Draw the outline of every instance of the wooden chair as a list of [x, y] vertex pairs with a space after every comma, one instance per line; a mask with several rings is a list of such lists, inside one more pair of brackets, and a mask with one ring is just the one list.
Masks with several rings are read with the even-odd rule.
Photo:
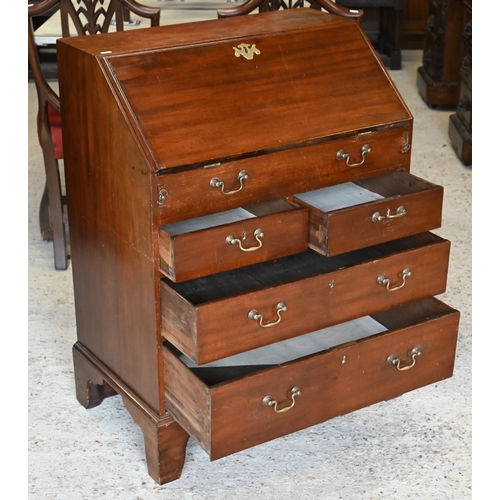
[[355, 18], [359, 22], [363, 14], [363, 10], [351, 10], [340, 6], [330, 0], [249, 0], [243, 4], [233, 8], [217, 9], [218, 18], [223, 18], [249, 14], [258, 8], [259, 12], [274, 11], [282, 9], [301, 8], [305, 7], [306, 1], [309, 7], [318, 10], [323, 9], [330, 13], [340, 15], [344, 17]]
[[61, 32], [63, 37], [71, 36], [70, 25], [74, 28], [72, 32], [80, 36], [107, 33], [113, 21], [118, 32], [124, 30], [124, 21], [131, 12], [150, 21], [150, 26], [159, 26], [161, 9], [146, 7], [133, 0], [45, 0], [28, 6], [28, 60], [38, 97], [38, 110], [37, 123], [39, 142], [43, 152], [46, 180], [39, 211], [39, 223], [43, 241], [53, 241], [55, 268], [60, 271], [68, 268], [69, 247], [67, 240], [67, 218], [65, 214], [65, 196], [62, 191], [60, 166], [59, 161], [64, 158], [62, 140], [60, 105], [59, 97], [47, 81], [41, 67], [38, 49], [35, 43], [33, 24], [33, 18], [59, 11], [61, 18]]

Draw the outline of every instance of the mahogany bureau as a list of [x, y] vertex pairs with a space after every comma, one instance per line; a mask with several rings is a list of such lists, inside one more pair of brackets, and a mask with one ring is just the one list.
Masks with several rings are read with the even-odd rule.
[[459, 313], [434, 297], [446, 290], [450, 243], [428, 231], [440, 227], [443, 189], [410, 173], [413, 118], [356, 20], [305, 8], [234, 18], [58, 41], [68, 207], [78, 340], [73, 349], [77, 399], [88, 409], [116, 392], [143, 431], [149, 474], [161, 484], [181, 476], [188, 437], [193, 436], [213, 460], [452, 376], [459, 317]]

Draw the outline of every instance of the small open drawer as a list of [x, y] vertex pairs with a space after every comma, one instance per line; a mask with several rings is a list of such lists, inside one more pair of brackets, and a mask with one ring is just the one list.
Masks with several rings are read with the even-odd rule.
[[207, 452], [213, 460], [387, 399], [452, 376], [460, 313], [434, 298], [427, 298], [407, 305], [294, 339], [222, 360], [204, 367], [194, 365], [170, 344], [165, 342], [163, 347], [166, 407], [176, 420]]
[[308, 213], [306, 208], [298, 208], [285, 200], [279, 199], [166, 225], [160, 227], [159, 241], [160, 267], [163, 273], [175, 282], [179, 282], [213, 274], [301, 252], [307, 250], [307, 229]]
[[323, 255], [330, 256], [434, 229], [441, 227], [441, 219], [443, 195], [443, 188], [403, 171], [396, 171], [390, 173], [295, 195], [292, 200], [299, 205], [309, 209], [309, 246]]

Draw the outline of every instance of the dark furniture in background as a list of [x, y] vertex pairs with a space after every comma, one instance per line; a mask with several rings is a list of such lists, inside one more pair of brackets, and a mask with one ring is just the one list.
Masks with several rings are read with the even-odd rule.
[[323, 9], [328, 13], [340, 15], [345, 17], [359, 20], [364, 12], [352, 11], [343, 7], [337, 2], [336, 3], [329, 0], [249, 0], [244, 3], [235, 7], [218, 9], [217, 12], [218, 18], [226, 18], [250, 14], [258, 8], [258, 12], [269, 12], [273, 11], [303, 8], [309, 8], [320, 11]]
[[458, 103], [459, 89], [459, 71], [462, 60], [463, 0], [429, 0], [429, 15], [427, 23], [423, 57], [423, 65], [417, 69], [417, 84], [419, 92], [425, 101], [431, 106], [454, 106]]
[[[404, 0], [402, 3], [402, 13], [397, 31], [399, 34], [399, 46], [401, 50], [422, 50], [424, 45], [426, 26], [428, 15], [428, 0]], [[379, 37], [385, 33], [385, 38], [394, 36], [394, 20], [395, 22], [394, 10], [391, 5], [401, 4], [401, 2], [388, 1], [382, 2], [364, 0], [357, 2], [354, 0], [346, 0], [350, 5], [354, 5], [362, 6], [363, 14], [361, 25], [364, 31], [372, 41], [376, 43]], [[386, 3], [386, 7], [377, 7], [376, 4]], [[340, 0], [336, 3], [343, 5], [343, 0]], [[399, 5], [395, 8], [400, 9]], [[382, 28], [383, 23], [385, 27]]]
[[462, 162], [466, 165], [472, 165], [472, 0], [464, 0], [463, 35], [463, 57], [459, 73], [460, 78], [459, 87], [459, 98], [455, 114], [450, 115], [449, 128], [449, 137], [453, 147]]
[[55, 269], [64, 270], [68, 267], [69, 250], [67, 228], [66, 197], [63, 192], [59, 162], [64, 159], [63, 148], [59, 97], [49, 84], [40, 64], [39, 53], [34, 38], [34, 20], [40, 16], [44, 19], [60, 10], [61, 16], [62, 37], [70, 37], [70, 26], [74, 27], [78, 35], [94, 35], [108, 32], [112, 19], [116, 19], [116, 31], [123, 31], [124, 10], [128, 9], [137, 15], [151, 20], [151, 26], [159, 26], [160, 9], [143, 6], [133, 0], [110, 0], [107, 8], [98, 0], [89, 0], [84, 4], [79, 4], [77, 10], [71, 0], [46, 0], [28, 7], [28, 58], [29, 68], [37, 89], [38, 101], [38, 109], [37, 122], [39, 142], [42, 149], [46, 178], [46, 182], [39, 209], [39, 220], [41, 235], [44, 241], [53, 241]]
[[422, 50], [424, 46], [426, 26], [428, 15], [428, 0], [405, 0], [403, 10], [403, 17], [401, 26], [400, 41], [401, 49], [416, 50]]
[[[74, 291], [78, 340], [73, 347], [77, 398], [86, 408], [98, 405], [105, 397], [118, 393], [143, 433], [149, 474], [160, 484], [177, 479], [183, 470], [187, 440], [191, 435], [214, 460], [444, 379], [453, 375], [459, 313], [433, 297], [446, 290], [450, 242], [428, 232], [441, 224], [443, 188], [410, 174], [413, 117], [360, 29], [359, 21], [306, 8], [264, 13], [223, 19], [92, 37], [58, 40], [58, 49]], [[341, 340], [330, 330], [325, 346], [284, 359], [261, 361], [281, 341], [307, 340], [309, 333], [369, 316], [381, 329]], [[370, 194], [361, 205], [358, 196], [342, 207], [316, 208], [302, 194], [322, 188]], [[227, 356], [243, 354], [261, 347], [257, 360], [227, 363]], [[225, 221], [191, 230], [185, 225], [201, 224], [207, 214]], [[228, 211], [255, 215], [227, 222]]]
[[[350, 9], [363, 9], [364, 13], [361, 26], [386, 65], [391, 69], [397, 70], [401, 68], [401, 32], [405, 0], [336, 0], [336, 3]], [[375, 25], [374, 21], [379, 21]]]
[[339, 6], [349, 10], [354, 14], [358, 11], [363, 14], [361, 22], [362, 28], [386, 65], [392, 69], [401, 69], [401, 58], [400, 37], [403, 13], [404, 0], [338, 0], [334, 3], [326, 1], [312, 0], [260, 0], [254, 1], [250, 0], [244, 4], [230, 9], [219, 9], [219, 17], [230, 17], [235, 11], [245, 15], [258, 8], [259, 12], [273, 11], [283, 9], [310, 7], [317, 10], [325, 9], [327, 12], [334, 13]]

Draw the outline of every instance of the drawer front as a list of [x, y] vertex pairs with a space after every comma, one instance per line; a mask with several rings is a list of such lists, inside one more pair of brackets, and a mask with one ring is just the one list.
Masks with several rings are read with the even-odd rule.
[[[166, 282], [162, 282], [162, 335], [196, 363], [201, 364], [292, 337], [429, 296], [442, 294], [446, 287], [450, 242], [439, 239], [433, 243], [402, 251], [395, 247], [394, 253], [378, 254], [374, 261], [365, 261], [329, 272], [323, 272], [297, 281], [294, 274], [285, 283], [282, 274], [276, 278], [275, 284], [258, 286], [248, 293], [244, 291], [219, 300], [210, 300], [195, 305]], [[268, 273], [274, 280], [273, 266], [280, 266], [280, 261], [268, 264], [260, 274]], [[241, 280], [241, 275], [228, 275], [227, 279], [229, 289]], [[261, 279], [258, 272], [249, 279], [251, 285]], [[309, 255], [302, 254], [296, 257], [300, 265]], [[316, 255], [317, 259], [334, 263], [333, 259]], [[215, 281], [206, 286], [217, 288], [221, 283]], [[368, 258], [373, 256], [368, 249]], [[308, 262], [299, 269], [307, 267]]]
[[[312, 355], [210, 386], [206, 384], [165, 347], [164, 349], [166, 401], [166, 408], [215, 460], [222, 457], [381, 401], [390, 399], [412, 390], [452, 376], [459, 318], [458, 312], [433, 299], [428, 299], [422, 303], [412, 304], [384, 314], [378, 321], [388, 320], [389, 331]], [[297, 387], [301, 393], [293, 395]]]
[[403, 171], [399, 171], [334, 187], [326, 191], [333, 196], [350, 193], [346, 203], [355, 202], [367, 193], [384, 197], [381, 199], [334, 210], [325, 210], [312, 205], [315, 192], [305, 193], [306, 197], [300, 198], [294, 197], [294, 202], [309, 209], [310, 214], [308, 239], [311, 248], [326, 256], [332, 256], [438, 228], [441, 226], [441, 219], [443, 196], [443, 188]]
[[160, 226], [165, 224], [227, 210], [251, 204], [287, 196], [338, 183], [369, 177], [379, 173], [401, 169], [410, 170], [411, 130], [411, 125], [369, 132], [314, 145], [286, 150], [221, 164], [207, 165], [201, 168], [162, 175], [157, 178], [157, 189], [159, 196], [157, 222]]
[[[297, 208], [282, 199], [245, 208], [220, 214], [225, 220], [234, 219], [251, 214], [253, 217], [204, 229], [176, 234], [181, 229], [185, 231], [185, 223], [163, 226], [160, 230], [160, 268], [164, 274], [174, 281], [179, 282], [213, 274], [305, 251], [307, 247], [308, 212], [306, 208]], [[207, 217], [196, 219], [198, 227], [205, 225]]]

